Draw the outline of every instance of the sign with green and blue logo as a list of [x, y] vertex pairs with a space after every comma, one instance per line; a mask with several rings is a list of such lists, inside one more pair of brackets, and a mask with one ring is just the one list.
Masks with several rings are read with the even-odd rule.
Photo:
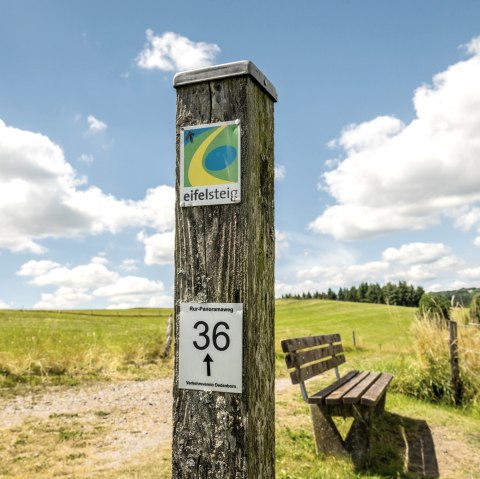
[[194, 206], [239, 203], [241, 198], [240, 177], [240, 120], [187, 127], [181, 129], [180, 146], [180, 206]]

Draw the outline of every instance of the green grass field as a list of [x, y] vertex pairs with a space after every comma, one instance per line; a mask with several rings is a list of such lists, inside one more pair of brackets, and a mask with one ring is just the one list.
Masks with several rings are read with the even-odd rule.
[[[37, 383], [41, 382], [70, 383], [88, 379], [106, 379], [122, 375], [171, 374], [171, 361], [162, 361], [159, 357], [164, 345], [167, 319], [172, 311], [165, 309], [140, 309], [116, 311], [24, 311], [0, 310], [0, 385], [9, 386], [23, 382]], [[304, 335], [340, 332], [354, 362], [380, 359], [384, 363], [390, 358], [396, 360], [410, 353], [409, 347], [410, 343], [409, 326], [414, 315], [414, 309], [379, 305], [325, 301], [303, 301], [281, 300], [276, 303], [276, 366], [277, 376], [286, 375], [280, 345], [280, 339]], [[357, 348], [353, 348], [353, 333], [355, 333]]]
[[[415, 315], [415, 309], [403, 307], [372, 304], [341, 302], [321, 300], [279, 300], [276, 305], [276, 376], [285, 376], [285, 369], [284, 356], [281, 350], [280, 341], [287, 338], [334, 333], [340, 333], [347, 352], [349, 369], [360, 367], [379, 370], [388, 370], [394, 373], [413, 355], [410, 327]], [[356, 347], [353, 340], [354, 334]]]
[[[160, 355], [165, 343], [166, 322], [171, 310], [140, 309], [123, 311], [86, 311], [56, 312], [0, 311], [0, 387], [0, 394], [16, 395], [32, 385], [37, 389], [49, 384], [81, 385], [83, 381], [129, 379], [139, 380], [147, 378], [172, 376], [172, 359], [162, 360]], [[388, 395], [385, 418], [375, 424], [372, 467], [367, 471], [356, 471], [349, 457], [316, 456], [308, 406], [301, 399], [298, 387], [288, 385], [276, 393], [276, 443], [277, 477], [284, 479], [359, 479], [439, 477], [457, 479], [480, 479], [480, 461], [472, 462], [480, 445], [480, 415], [474, 407], [460, 408], [423, 401], [400, 394], [395, 379]], [[280, 339], [316, 334], [341, 333], [346, 347], [347, 364], [342, 366], [346, 370], [356, 368], [390, 371], [398, 378], [414, 368], [418, 359], [411, 327], [415, 317], [415, 309], [380, 305], [311, 300], [278, 300], [276, 306], [276, 337], [275, 346], [277, 379], [288, 377], [280, 345]], [[440, 447], [459, 452], [451, 459], [456, 467], [440, 476], [433, 463], [423, 462], [416, 452], [432, 442], [434, 432]], [[150, 456], [143, 470], [127, 468], [110, 473], [104, 477], [152, 477], [153, 471], [168, 471], [168, 450], [157, 456]], [[440, 460], [444, 451], [424, 450]], [[352, 343], [355, 332], [356, 346]]]
[[381, 346], [387, 350], [398, 350], [399, 345], [403, 350], [410, 343], [409, 328], [415, 313], [415, 309], [411, 308], [373, 304], [330, 301], [308, 300], [279, 300], [276, 304], [276, 330], [277, 346], [280, 339], [299, 336], [335, 332], [341, 333], [345, 345], [353, 345], [352, 332], [355, 331], [357, 343], [360, 347], [377, 348]]
[[164, 309], [140, 309], [119, 311], [16, 311], [6, 310], [0, 311], [0, 385], [11, 386], [17, 383], [28, 383], [51, 382], [69, 384], [88, 379], [106, 379], [131, 375], [140, 377], [148, 372], [148, 366], [156, 365], [155, 374], [167, 375], [171, 373], [170, 362], [159, 359], [164, 346], [167, 320], [172, 311]]

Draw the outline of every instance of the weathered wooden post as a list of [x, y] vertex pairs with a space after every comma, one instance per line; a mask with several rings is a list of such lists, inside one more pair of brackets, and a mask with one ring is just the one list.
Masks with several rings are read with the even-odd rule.
[[457, 322], [450, 320], [449, 323], [449, 345], [450, 359], [451, 379], [451, 383], [454, 396], [454, 402], [456, 405], [460, 405], [462, 400], [462, 384], [460, 376], [459, 360], [458, 345], [458, 339]]
[[275, 475], [274, 460], [274, 174], [273, 105], [277, 98], [275, 88], [251, 62], [243, 61], [177, 74], [174, 79], [177, 96], [176, 234], [175, 239], [175, 364], [173, 423], [172, 478], [274, 479]]
[[161, 356], [164, 359], [168, 358], [168, 357], [170, 353], [171, 345], [173, 334], [172, 317], [171, 314], [168, 318], [166, 332], [166, 338], [164, 350]]

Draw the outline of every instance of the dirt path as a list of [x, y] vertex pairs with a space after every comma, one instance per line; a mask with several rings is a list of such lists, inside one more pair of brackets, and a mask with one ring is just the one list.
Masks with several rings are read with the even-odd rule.
[[171, 380], [162, 379], [137, 382], [122, 382], [94, 384], [79, 388], [54, 388], [34, 395], [18, 396], [13, 399], [0, 399], [0, 432], [8, 430], [12, 438], [9, 449], [3, 451], [0, 444], [0, 463], [3, 453], [8, 456], [15, 454], [19, 456], [31, 454], [38, 457], [41, 453], [41, 444], [26, 451], [16, 450], [15, 446], [31, 436], [35, 436], [41, 441], [48, 443], [49, 438], [44, 435], [45, 430], [63, 438], [66, 446], [77, 438], [82, 439], [82, 443], [75, 442], [69, 450], [63, 453], [72, 456], [71, 450], [82, 452], [77, 455], [83, 464], [76, 464], [83, 469], [90, 465], [97, 469], [118, 468], [125, 464], [134, 462], [149, 450], [154, 450], [161, 446], [169, 447], [171, 437], [171, 411], [172, 405]]
[[0, 428], [9, 428], [20, 424], [28, 417], [34, 417], [40, 419], [47, 419], [50, 415], [83, 414], [105, 412], [113, 416], [110, 421], [126, 422], [142, 424], [147, 428], [147, 418], [150, 419], [149, 410], [160, 415], [155, 419], [155, 423], [161, 422], [168, 423], [171, 415], [171, 380], [162, 379], [157, 380], [130, 382], [99, 383], [79, 388], [75, 387], [70, 389], [60, 388], [52, 388], [43, 393], [23, 396], [17, 396], [13, 399], [0, 399]]
[[[171, 429], [172, 387], [171, 380], [162, 379], [137, 382], [120, 382], [89, 385], [79, 388], [51, 388], [42, 393], [17, 397], [8, 399], [0, 398], [0, 432], [6, 437], [7, 432], [14, 438], [4, 449], [0, 444], [0, 463], [9, 457], [12, 464], [16, 461], [13, 455], [22, 453], [18, 447], [19, 439], [28, 437], [28, 427], [32, 432], [30, 437], [37, 437], [40, 442], [46, 431], [56, 431], [56, 434], [64, 434], [68, 424], [74, 440], [76, 431], [84, 439], [85, 447], [78, 456], [81, 468], [118, 468], [125, 464], [135, 463], [139, 458], [161, 446], [168, 448], [171, 440]], [[456, 475], [455, 466], [459, 454], [472, 454], [476, 457], [476, 451], [471, 450], [443, 428], [433, 428], [432, 432], [441, 477], [463, 477]], [[278, 379], [276, 385], [277, 394], [283, 392], [291, 383], [285, 379]], [[480, 459], [476, 459], [472, 465], [480, 469]]]

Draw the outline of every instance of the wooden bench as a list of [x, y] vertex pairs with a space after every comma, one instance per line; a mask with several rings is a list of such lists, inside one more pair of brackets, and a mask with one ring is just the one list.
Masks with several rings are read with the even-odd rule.
[[[392, 374], [364, 371], [351, 371], [340, 377], [338, 366], [346, 362], [340, 334], [330, 334], [282, 340], [281, 344], [293, 384], [299, 384], [303, 398], [310, 406], [317, 449], [317, 453], [342, 453], [349, 452], [358, 468], [367, 466], [370, 460], [370, 449], [372, 425], [372, 417], [383, 412], [384, 408], [387, 388], [392, 378]], [[336, 379], [333, 383], [316, 393], [309, 395], [305, 382], [331, 369], [335, 369]], [[345, 440], [341, 436], [332, 418], [334, 416], [353, 417], [353, 422]]]

